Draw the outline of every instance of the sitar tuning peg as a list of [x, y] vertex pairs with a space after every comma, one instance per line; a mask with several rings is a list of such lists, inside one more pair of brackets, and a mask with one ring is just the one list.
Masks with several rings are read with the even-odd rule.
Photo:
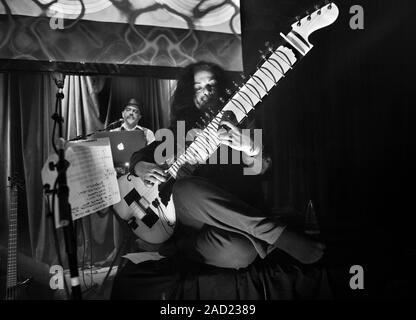
[[297, 26], [301, 26], [301, 21], [299, 16], [296, 16]]
[[220, 97], [219, 100], [222, 104], [223, 103], [225, 102], [225, 99], [222, 97]]
[[332, 9], [332, 3], [331, 3], [327, 0], [325, 0], [325, 5], [328, 5], [328, 9]]
[[204, 129], [204, 125], [199, 121], [198, 120], [195, 124], [195, 127], [198, 129], [203, 130]]
[[202, 116], [200, 117], [198, 122], [200, 122], [200, 126], [201, 128], [205, 127], [205, 126], [207, 123], [208, 122], [207, 119], [206, 119]]
[[273, 52], [273, 47], [268, 40], [267, 42], [266, 40], [265, 45], [265, 46], [269, 52]]
[[240, 77], [242, 80], [246, 80], [247, 76], [243, 73], [242, 74], [241, 72]]
[[233, 87], [240, 88], [239, 84], [235, 81], [232, 81], [232, 84], [235, 86]]
[[262, 59], [266, 59], [266, 55], [263, 51], [259, 49], [258, 52], [259, 52]]
[[315, 5], [315, 10], [318, 10], [317, 13], [319, 16], [321, 13], [321, 8], [317, 5]]
[[309, 21], [311, 20], [311, 16], [309, 12], [310, 11], [306, 11], [306, 15], [308, 15], [307, 18], [308, 22]]
[[229, 95], [232, 93], [231, 89], [228, 88], [224, 91]]
[[215, 117], [217, 115], [218, 111], [218, 109], [216, 108], [211, 108], [209, 109], [212, 116]]

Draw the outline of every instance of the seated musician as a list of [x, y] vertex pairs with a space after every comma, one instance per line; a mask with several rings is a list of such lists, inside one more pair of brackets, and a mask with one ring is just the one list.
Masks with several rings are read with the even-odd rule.
[[[135, 98], [131, 98], [126, 104], [122, 112], [122, 116], [123, 122], [120, 127], [110, 130], [111, 132], [118, 131], [130, 131], [137, 130], [142, 131], [144, 136], [146, 140], [146, 145], [151, 144], [155, 139], [154, 133], [149, 129], [138, 125], [139, 121], [143, 118], [143, 109], [142, 104], [138, 102]], [[118, 176], [123, 175], [127, 173], [127, 169], [124, 167], [116, 167], [116, 169]]]
[[[121, 114], [122, 116], [123, 122], [120, 127], [110, 130], [111, 132], [124, 131], [129, 131], [138, 130], [142, 131], [146, 140], [146, 145], [151, 144], [155, 139], [154, 133], [150, 129], [137, 125], [142, 118], [143, 114], [143, 108], [142, 104], [138, 102], [135, 98], [131, 98], [125, 105]], [[113, 260], [117, 252], [117, 249], [121, 243], [122, 233], [118, 222], [115, 219], [113, 225], [114, 241], [115, 247], [113, 251], [107, 258], [103, 263], [104, 264], [108, 263]], [[120, 166], [114, 166], [117, 173], [117, 178], [128, 173], [128, 167]], [[113, 208], [110, 207], [99, 212], [103, 216]]]
[[[292, 230], [279, 220], [270, 218], [270, 214], [263, 210], [260, 203], [256, 198], [261, 187], [255, 177], [243, 174], [244, 164], [247, 160], [240, 164], [201, 164], [194, 172], [192, 176], [178, 179], [173, 186], [173, 199], [176, 211], [177, 226], [173, 237], [157, 249], [163, 255], [178, 253], [194, 261], [220, 267], [237, 269], [246, 267], [254, 261], [257, 256], [264, 258], [277, 247], [304, 264], [316, 263], [323, 256], [324, 245]], [[226, 80], [224, 71], [215, 64], [204, 62], [198, 62], [185, 68], [182, 76], [178, 81], [173, 100], [171, 129], [175, 131], [176, 121], [185, 121], [186, 131], [201, 126], [200, 119], [209, 109], [221, 107], [218, 97], [225, 97]], [[219, 141], [230, 148], [239, 151], [243, 158], [261, 162], [264, 167], [258, 173], [264, 173], [268, 165], [267, 156], [263, 154], [263, 146], [255, 139], [243, 135], [242, 130], [229, 120], [223, 120], [217, 133]], [[167, 176], [157, 163], [155, 149], [162, 142], [157, 141], [134, 153], [131, 159], [130, 173], [141, 178], [148, 186], [161, 184], [166, 181]]]

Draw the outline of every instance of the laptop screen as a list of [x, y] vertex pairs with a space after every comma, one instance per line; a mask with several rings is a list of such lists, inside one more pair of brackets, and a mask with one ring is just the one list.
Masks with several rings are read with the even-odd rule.
[[131, 131], [111, 131], [113, 132], [106, 131], [98, 132], [93, 135], [92, 138], [101, 138], [108, 137], [110, 141], [111, 150], [114, 164], [115, 167], [128, 167], [129, 165], [131, 155], [135, 152], [143, 148], [146, 144], [146, 140], [143, 131], [139, 130], [135, 130]]

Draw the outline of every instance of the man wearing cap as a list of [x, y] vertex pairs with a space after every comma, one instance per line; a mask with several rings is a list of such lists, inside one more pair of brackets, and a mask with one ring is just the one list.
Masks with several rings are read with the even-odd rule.
[[[110, 131], [125, 131], [141, 130], [143, 133], [147, 142], [146, 143], [147, 146], [155, 140], [154, 133], [149, 129], [138, 125], [138, 122], [141, 120], [143, 111], [142, 105], [135, 99], [131, 98], [127, 103], [124, 108], [122, 112], [122, 116], [123, 122], [121, 126]], [[109, 263], [111, 261], [116, 257], [117, 252], [117, 248], [119, 248], [122, 239], [121, 235], [122, 231], [119, 224], [114, 220], [113, 226], [114, 238], [114, 245], [115, 247], [111, 254], [107, 257], [105, 261], [97, 264], [97, 265]], [[124, 167], [115, 167], [117, 174], [117, 178], [123, 175], [128, 173], [128, 168]], [[103, 210], [102, 212], [107, 212], [107, 210]]]
[[125, 131], [139, 130], [143, 131], [145, 137], [147, 142], [146, 145], [147, 145], [154, 141], [155, 139], [154, 133], [149, 129], [138, 125], [138, 123], [142, 117], [142, 107], [135, 98], [131, 98], [125, 106], [122, 112], [123, 124], [119, 127], [110, 131], [122, 131], [127, 130]]

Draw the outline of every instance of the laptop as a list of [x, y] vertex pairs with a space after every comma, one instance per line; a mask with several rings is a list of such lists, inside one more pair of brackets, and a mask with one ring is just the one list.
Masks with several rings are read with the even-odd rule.
[[94, 139], [108, 137], [110, 141], [111, 150], [113, 159], [114, 167], [128, 167], [129, 165], [131, 155], [135, 152], [141, 149], [146, 146], [146, 139], [143, 131], [139, 130], [135, 130], [131, 131], [104, 131], [95, 133], [91, 138], [96, 138]]

